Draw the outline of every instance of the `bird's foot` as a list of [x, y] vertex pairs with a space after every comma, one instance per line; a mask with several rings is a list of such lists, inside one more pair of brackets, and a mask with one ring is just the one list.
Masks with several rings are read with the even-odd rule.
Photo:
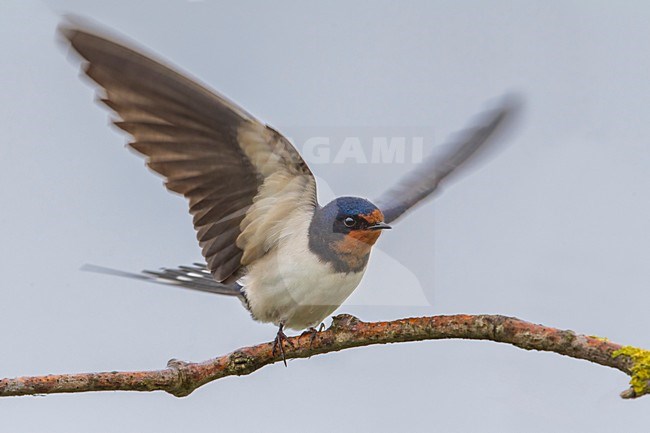
[[281, 353], [283, 362], [286, 368], [287, 365], [284, 347], [285, 342], [292, 348], [294, 347], [293, 343], [289, 340], [286, 335], [283, 331], [283, 326], [282, 322], [280, 325], [274, 341], [272, 351], [272, 355], [275, 356], [278, 351]]
[[311, 351], [313, 344], [313, 343], [318, 333], [324, 330], [325, 328], [325, 324], [321, 323], [318, 328], [318, 329], [314, 327], [310, 327], [301, 334], [301, 336], [308, 335], [309, 333], [310, 337], [310, 341], [309, 348]]

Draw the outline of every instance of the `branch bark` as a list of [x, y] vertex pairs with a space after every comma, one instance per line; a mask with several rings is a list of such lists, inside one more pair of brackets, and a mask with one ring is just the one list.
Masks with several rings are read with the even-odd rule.
[[[365, 323], [350, 315], [340, 315], [333, 318], [332, 325], [326, 330], [317, 333], [314, 339], [308, 332], [288, 339], [293, 347], [286, 346], [286, 359], [307, 358], [315, 355], [368, 345], [440, 339], [458, 339], [489, 340], [513, 345], [526, 350], [548, 351], [617, 369], [632, 377], [632, 387], [620, 394], [624, 398], [633, 398], [650, 393], [650, 351], [616, 344], [602, 338], [577, 334], [569, 330], [561, 330], [527, 322], [515, 318], [496, 315], [461, 315], [409, 318], [386, 322]], [[186, 396], [199, 387], [215, 380], [231, 375], [248, 375], [262, 367], [282, 360], [280, 354], [272, 355], [272, 343], [264, 343], [254, 346], [241, 348], [229, 354], [199, 363], [170, 360], [165, 369], [150, 371], [67, 374], [0, 379], [0, 396], [11, 396], [98, 391], [149, 391], [162, 390], [178, 397]]]

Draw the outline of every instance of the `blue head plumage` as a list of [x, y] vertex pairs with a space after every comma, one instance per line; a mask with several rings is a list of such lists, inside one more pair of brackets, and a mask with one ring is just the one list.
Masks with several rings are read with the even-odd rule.
[[316, 210], [311, 222], [309, 232], [309, 248], [323, 260], [331, 263], [337, 272], [355, 272], [363, 269], [367, 263], [371, 247], [378, 239], [381, 229], [391, 228], [383, 223], [384, 217], [381, 211], [372, 203], [366, 199], [355, 197], [340, 197], [332, 201], [325, 206]]

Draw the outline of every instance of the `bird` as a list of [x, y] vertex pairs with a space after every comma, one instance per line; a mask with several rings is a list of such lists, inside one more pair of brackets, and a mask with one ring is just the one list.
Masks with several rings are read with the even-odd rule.
[[374, 202], [362, 197], [341, 196], [322, 206], [318, 203], [315, 176], [292, 143], [279, 132], [222, 95], [130, 42], [90, 24], [67, 20], [59, 25], [59, 35], [81, 62], [83, 71], [99, 88], [99, 99], [115, 116], [113, 123], [132, 137], [127, 146], [143, 156], [149, 169], [163, 177], [167, 190], [186, 197], [204, 262], [135, 274], [126, 272], [122, 275], [238, 298], [254, 320], [273, 324], [278, 328], [273, 344], [273, 356], [280, 352], [286, 367], [285, 345], [290, 344], [284, 329], [319, 331], [315, 329], [347, 299], [359, 284], [366, 269], [371, 251], [383, 231], [391, 229], [391, 224], [420, 202], [439, 193], [452, 176], [462, 171], [499, 144], [495, 135], [509, 123], [520, 104], [512, 95], [501, 98], [494, 108], [479, 115], [472, 125], [455, 135], [442, 154], [430, 156], [390, 187]]

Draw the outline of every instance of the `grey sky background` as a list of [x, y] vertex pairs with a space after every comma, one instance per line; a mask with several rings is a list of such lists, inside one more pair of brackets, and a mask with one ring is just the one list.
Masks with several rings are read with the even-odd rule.
[[[160, 368], [171, 358], [199, 361], [274, 337], [274, 326], [254, 323], [237, 301], [78, 271], [85, 262], [134, 271], [199, 261], [200, 254], [184, 200], [165, 192], [160, 179], [143, 169], [143, 161], [122, 148], [126, 138], [108, 126], [107, 112], [93, 102], [93, 89], [78, 78], [78, 69], [53, 38], [61, 13], [78, 13], [113, 28], [209, 84], [290, 137], [312, 130], [320, 136], [348, 131], [433, 130], [426, 151], [463, 126], [494, 97], [513, 89], [525, 97], [526, 109], [500, 156], [451, 187], [434, 202], [424, 205], [382, 236], [366, 276], [351, 302], [338, 310], [369, 320], [452, 313], [498, 313], [650, 348], [650, 204], [650, 9], [646, 2], [297, 2], [137, 1], [22, 1], [0, 3], [0, 186], [0, 376]], [[622, 401], [617, 394], [627, 386], [627, 377], [616, 371], [552, 354], [532, 353], [490, 342], [437, 341], [364, 348], [267, 367], [249, 377], [221, 379], [180, 400], [165, 394], [103, 393], [0, 399], [0, 430], [10, 432], [155, 432], [432, 431], [534, 432], [623, 431], [648, 426], [650, 400]], [[411, 165], [347, 163], [314, 165], [323, 203], [331, 194], [375, 197]]]

